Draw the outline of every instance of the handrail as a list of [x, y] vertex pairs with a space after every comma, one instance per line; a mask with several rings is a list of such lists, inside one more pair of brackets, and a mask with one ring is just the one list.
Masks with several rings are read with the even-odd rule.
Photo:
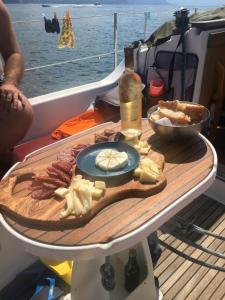
[[[41, 69], [48, 67], [53, 67], [55, 66], [64, 64], [77, 62], [90, 59], [94, 58], [98, 58], [103, 57], [114, 54], [114, 50], [113, 52], [110, 52], [97, 55], [90, 56], [79, 58], [77, 59], [64, 61], [50, 64], [40, 66], [36, 67], [33, 67], [25, 69], [25, 72], [30, 71]], [[123, 50], [118, 50], [117, 53], [119, 52], [123, 52]]]

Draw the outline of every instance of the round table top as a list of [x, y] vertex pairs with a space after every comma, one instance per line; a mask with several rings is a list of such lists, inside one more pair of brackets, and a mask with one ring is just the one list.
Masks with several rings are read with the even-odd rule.
[[[131, 198], [122, 200], [109, 206], [104, 209], [85, 225], [75, 229], [61, 230], [41, 230], [21, 223], [14, 218], [7, 215], [0, 215], [0, 220], [4, 227], [21, 242], [26, 250], [36, 255], [60, 259], [69, 259], [73, 258], [90, 259], [100, 255], [109, 255], [123, 250], [136, 244], [153, 232], [173, 216], [201, 194], [211, 185], [215, 178], [217, 165], [217, 156], [214, 149], [207, 139], [200, 135], [186, 141], [178, 142], [168, 142], [164, 141], [154, 134], [147, 121], [143, 119], [143, 132], [142, 139], [148, 139], [152, 147], [163, 154], [166, 161], [164, 171], [167, 181], [167, 186], [159, 193], [153, 196], [145, 198]], [[62, 149], [69, 149], [73, 145], [80, 143], [92, 143], [94, 138], [94, 133], [100, 133], [107, 128], [119, 130], [121, 126], [117, 123], [105, 123], [61, 141], [55, 144], [43, 148], [29, 156], [23, 163], [16, 166], [15, 169], [20, 169], [22, 164], [30, 165], [29, 164], [37, 165], [46, 160], [46, 155], [52, 156], [53, 160], [57, 153]]]

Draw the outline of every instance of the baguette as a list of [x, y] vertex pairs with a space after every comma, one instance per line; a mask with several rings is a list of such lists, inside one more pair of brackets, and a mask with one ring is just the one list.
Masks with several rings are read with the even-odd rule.
[[175, 110], [177, 110], [177, 106], [179, 101], [177, 100], [169, 101], [159, 100], [159, 102], [158, 103], [160, 108], [165, 108], [173, 110], [177, 111]]
[[178, 125], [186, 125], [190, 123], [191, 121], [191, 120], [190, 116], [187, 115], [180, 111], [174, 111], [170, 109], [164, 108], [160, 108], [159, 114], [161, 118], [164, 117], [168, 118], [173, 124]]
[[199, 122], [203, 119], [204, 111], [204, 106], [200, 105], [192, 104], [180, 103], [178, 102], [177, 106], [177, 110], [181, 111], [190, 116], [193, 123], [194, 122]]
[[162, 118], [161, 117], [159, 114], [159, 112], [156, 113], [152, 113], [150, 117], [152, 121], [156, 122], [157, 121]]
[[166, 101], [161, 100], [160, 99], [159, 104], [160, 109], [167, 109], [171, 110], [175, 112], [183, 112], [184, 114], [189, 116], [191, 120], [189, 121], [192, 123], [199, 122], [203, 119], [204, 113], [204, 106], [198, 104], [186, 103], [182, 103], [178, 101], [180, 100]]

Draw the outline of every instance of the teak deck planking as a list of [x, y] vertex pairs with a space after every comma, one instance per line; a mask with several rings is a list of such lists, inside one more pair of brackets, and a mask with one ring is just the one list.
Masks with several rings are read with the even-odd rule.
[[[159, 278], [160, 289], [162, 292], [165, 300], [178, 299], [176, 300], [183, 299], [197, 300], [212, 299], [210, 300], [224, 299], [225, 295], [225, 288], [224, 273], [197, 264], [189, 261], [168, 250], [163, 248], [163, 252], [153, 274]], [[188, 221], [195, 219], [194, 223], [201, 227], [216, 233], [224, 234], [225, 216], [225, 209], [223, 205], [203, 195], [185, 209], [178, 214]], [[189, 246], [180, 240], [176, 232], [170, 233], [170, 229], [165, 227], [165, 232], [159, 236], [160, 239], [189, 256], [205, 262], [224, 267], [224, 260], [209, 254], [205, 253], [200, 250]], [[195, 241], [199, 244], [220, 252], [220, 253], [224, 253], [225, 245], [222, 241], [206, 235], [197, 235], [192, 233], [187, 236], [191, 241]]]
[[[142, 225], [151, 218], [178, 199], [182, 195], [202, 181], [212, 170], [213, 162], [213, 155], [210, 149], [200, 137], [195, 137], [189, 141], [177, 142], [168, 142], [164, 141], [155, 135], [149, 126], [147, 120], [143, 120], [143, 132], [142, 139], [148, 139], [153, 149], [162, 153], [165, 157], [166, 162], [164, 171], [167, 181], [167, 185], [165, 189], [159, 193], [153, 196], [145, 198], [131, 198], [125, 199], [110, 205], [97, 214], [91, 221], [79, 228], [60, 231], [56, 230], [43, 230], [20, 223], [11, 217], [5, 216], [6, 219], [11, 226], [19, 232], [28, 237], [41, 242], [59, 245], [86, 245], [98, 243], [105, 243], [128, 233]], [[101, 132], [106, 128], [120, 129], [120, 124], [112, 124], [106, 123], [99, 127], [91, 129], [83, 133], [74, 136], [68, 140], [64, 140], [56, 145], [53, 145], [49, 148], [27, 159], [23, 164], [29, 167], [29, 165], [36, 166], [47, 163], [49, 159], [53, 160], [58, 152], [62, 149], [67, 149], [79, 143], [92, 143], [94, 133]], [[20, 170], [21, 166], [19, 165], [16, 171]]]

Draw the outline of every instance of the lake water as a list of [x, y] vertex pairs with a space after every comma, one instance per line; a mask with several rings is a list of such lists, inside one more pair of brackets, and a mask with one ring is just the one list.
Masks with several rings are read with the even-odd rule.
[[[112, 5], [96, 6], [92, 5], [82, 6], [59, 6], [44, 8], [37, 4], [10, 4], [8, 7], [13, 20], [18, 40], [22, 49], [25, 59], [26, 65], [26, 69], [38, 66], [90, 56], [97, 55], [113, 51], [113, 43], [114, 29], [113, 25], [114, 13], [125, 13], [131, 15], [118, 15], [118, 49], [122, 50], [124, 45], [128, 44], [133, 41], [144, 38], [144, 11], [151, 11], [151, 18], [148, 22], [147, 27], [147, 37], [158, 27], [164, 22], [173, 18], [173, 12], [178, 8], [172, 5], [155, 6], [139, 5]], [[97, 58], [45, 68], [33, 71], [26, 71], [24, 77], [22, 84], [22, 88], [24, 92], [28, 97], [32, 97], [63, 89], [72, 87], [102, 79], [112, 71], [114, 67], [113, 56], [112, 54], [103, 58]], [[73, 20], [74, 31], [76, 38], [76, 47], [73, 49], [57, 49], [58, 34], [54, 34], [46, 33], [44, 29], [44, 22], [41, 16], [43, 12], [51, 18], [56, 11], [58, 18], [62, 18], [69, 8], [72, 18], [88, 17]], [[197, 7], [201, 10], [205, 10], [209, 7]], [[188, 7], [193, 13], [194, 7]], [[122, 60], [122, 52], [118, 60]], [[101, 17], [91, 17], [96, 15]], [[26, 21], [20, 23], [16, 21]]]

